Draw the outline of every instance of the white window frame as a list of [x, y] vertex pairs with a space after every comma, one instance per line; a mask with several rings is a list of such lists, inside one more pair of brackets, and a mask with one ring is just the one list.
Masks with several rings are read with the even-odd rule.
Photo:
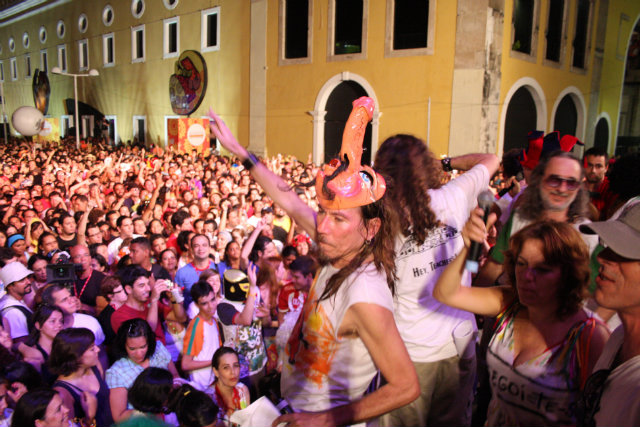
[[11, 80], [15, 82], [18, 78], [17, 58], [16, 57], [12, 57], [11, 59], [10, 57], [10, 64]]
[[[180, 54], [180, 20], [179, 16], [170, 18], [163, 20], [163, 58], [169, 58], [178, 57]], [[176, 24], [176, 52], [169, 52], [169, 34], [170, 36], [169, 28], [171, 24]]]
[[[216, 51], [220, 50], [220, 6], [204, 10], [201, 13], [201, 52], [207, 52]], [[208, 23], [207, 16], [215, 14], [217, 18], [216, 35], [216, 45], [212, 46], [207, 46]]]
[[[144, 127], [145, 139], [146, 139], [146, 135], [148, 131], [147, 124], [147, 118], [146, 116], [138, 115], [134, 115], [132, 119], [132, 134], [131, 141], [132, 139], [132, 142], [136, 135], [135, 133], [138, 129], [137, 122], [141, 119], [144, 123]], [[140, 142], [140, 140], [138, 137], [138, 141]], [[144, 141], [146, 144], [146, 140]]]
[[31, 55], [26, 53], [25, 58], [25, 79], [28, 79], [32, 78], [33, 74], [32, 66], [31, 61]]
[[[145, 62], [146, 56], [146, 39], [145, 24], [144, 24], [131, 28], [131, 59], [132, 63], [136, 63]], [[138, 57], [136, 50], [137, 49], [136, 36], [138, 32], [142, 32], [142, 53], [141, 57]]]
[[387, 0], [386, 21], [385, 53], [385, 57], [401, 57], [421, 55], [434, 55], [435, 48], [436, 4], [436, 0], [429, 0], [428, 11], [427, 46], [422, 48], [402, 49], [393, 49], [394, 37], [395, 0]]
[[48, 65], [48, 52], [46, 48], [40, 51], [40, 70], [46, 72], [47, 74], [49, 70]]
[[336, 13], [335, 0], [329, 0], [329, 6], [327, 40], [327, 61], [347, 61], [363, 59], [367, 58], [368, 21], [369, 9], [369, 0], [362, 0], [363, 4], [362, 18], [361, 53], [341, 54], [334, 54], [335, 40], [335, 15]]
[[[63, 137], [67, 136], [67, 132], [69, 128], [71, 128], [74, 123], [73, 119], [74, 115], [61, 115], [60, 118], [60, 131], [61, 137]], [[65, 128], [65, 124], [66, 122], [67, 126]]]
[[[113, 120], [114, 135], [114, 139], [112, 142], [113, 145], [117, 145], [118, 137], [119, 137], [118, 133], [117, 120], [117, 116], [115, 115], [105, 115], [106, 120]], [[101, 136], [103, 135], [99, 135], [97, 136]]]
[[313, 0], [309, 0], [307, 23], [307, 56], [299, 58], [285, 58], [286, 50], [286, 1], [300, 1], [298, 0], [280, 0], [279, 7], [279, 65], [307, 64], [312, 62], [312, 52], [313, 16]]
[[83, 138], [94, 137], [95, 119], [94, 115], [81, 115], [79, 123], [81, 127], [80, 133]]
[[550, 9], [551, 8], [547, 7], [547, 13], [545, 25], [545, 33], [543, 39], [543, 65], [549, 66], [555, 68], [563, 68], [566, 61], [565, 61], [567, 42], [567, 36], [569, 12], [571, 5], [571, 0], [564, 0], [564, 4], [561, 33], [560, 46], [559, 61], [554, 61], [546, 58], [548, 44], [548, 40], [547, 36], [549, 19]]
[[576, 1], [574, 6], [573, 27], [573, 33], [570, 42], [571, 54], [569, 59], [570, 71], [580, 74], [586, 74], [590, 65], [591, 43], [591, 35], [594, 23], [594, 16], [596, 4], [594, 0], [589, 0], [589, 13], [587, 19], [587, 27], [584, 56], [584, 63], [582, 67], [577, 67], [572, 63], [574, 62], [575, 48], [573, 44], [576, 36], [577, 24], [578, 5]]
[[[114, 33], [107, 33], [102, 36], [103, 60], [103, 67], [111, 67], [115, 66], [115, 38]], [[109, 38], [112, 42], [112, 61], [108, 63], [108, 42]]]
[[[83, 39], [78, 41], [78, 66], [80, 71], [85, 71], [89, 69], [89, 48], [87, 39]], [[86, 46], [86, 58], [84, 55], [83, 46]], [[82, 65], [84, 61], [85, 65]]]
[[63, 72], [67, 72], [68, 65], [66, 44], [62, 44], [57, 46], [57, 65], [61, 70]]
[[511, 32], [511, 37], [509, 49], [510, 57], [536, 63], [537, 57], [538, 38], [540, 25], [540, 0], [534, 0], [534, 4], [532, 20], [531, 41], [531, 46], [530, 53], [526, 53], [514, 50], [513, 47], [515, 36], [515, 0], [512, 1]]

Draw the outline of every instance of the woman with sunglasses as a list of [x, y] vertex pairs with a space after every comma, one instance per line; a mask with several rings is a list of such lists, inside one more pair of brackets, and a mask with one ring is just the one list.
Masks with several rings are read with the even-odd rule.
[[168, 351], [161, 342], [156, 340], [156, 335], [145, 320], [136, 318], [125, 321], [118, 330], [114, 345], [116, 353], [121, 357], [106, 371], [106, 381], [110, 391], [110, 402], [114, 421], [120, 422], [129, 418], [133, 413], [133, 408], [128, 405], [128, 392], [137, 377], [145, 368], [152, 367], [167, 369], [175, 379], [179, 376]]
[[[583, 297], [589, 280], [589, 260], [587, 248], [577, 231], [569, 224], [552, 221], [540, 221], [525, 227], [511, 238], [508, 250], [505, 254], [505, 271], [509, 284], [504, 286], [486, 287], [463, 287], [461, 283], [470, 241], [483, 242], [487, 236], [481, 209], [475, 209], [462, 233], [466, 245], [456, 259], [447, 266], [435, 286], [432, 296], [449, 306], [486, 316], [497, 316], [493, 333], [486, 356], [492, 392], [487, 418], [487, 425], [576, 425], [574, 409], [577, 396], [601, 353], [609, 334], [605, 326], [593, 318], [582, 306]], [[495, 218], [491, 214], [489, 227]]]

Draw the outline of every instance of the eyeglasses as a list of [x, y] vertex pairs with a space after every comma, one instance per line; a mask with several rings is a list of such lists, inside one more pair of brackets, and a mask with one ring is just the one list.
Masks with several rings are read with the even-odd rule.
[[544, 184], [552, 188], [560, 188], [565, 182], [567, 190], [572, 191], [576, 190], [580, 185], [580, 181], [573, 178], [568, 179], [555, 175], [551, 175], [544, 179]]

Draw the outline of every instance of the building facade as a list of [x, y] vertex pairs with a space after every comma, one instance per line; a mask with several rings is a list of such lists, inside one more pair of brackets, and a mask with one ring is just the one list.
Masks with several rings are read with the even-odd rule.
[[[640, 97], [635, 50], [639, 34], [640, 2], [627, 0], [216, 0], [26, 0], [0, 3], [0, 72], [8, 117], [18, 106], [33, 105], [32, 81], [35, 68], [47, 71], [51, 89], [48, 115], [60, 119], [64, 131], [74, 124], [64, 101], [74, 97], [73, 78], [50, 73], [54, 66], [68, 73], [86, 74], [94, 68], [99, 76], [78, 78], [78, 100], [99, 110], [109, 119], [115, 139], [124, 143], [135, 138], [162, 145], [166, 142], [167, 120], [174, 117], [169, 96], [169, 80], [176, 71], [178, 56], [187, 49], [200, 52], [206, 63], [208, 81], [204, 100], [191, 117], [204, 117], [210, 106], [220, 113], [242, 143], [260, 154], [288, 153], [322, 162], [336, 154], [352, 100], [365, 94], [376, 101], [376, 111], [366, 137], [365, 160], [370, 160], [383, 139], [397, 133], [412, 133], [422, 138], [437, 155], [479, 151], [497, 153], [526, 144], [526, 132], [534, 129], [574, 134], [588, 145], [604, 146], [611, 154], [636, 149], [640, 143]], [[80, 128], [85, 136], [93, 131], [92, 116], [82, 117]]]

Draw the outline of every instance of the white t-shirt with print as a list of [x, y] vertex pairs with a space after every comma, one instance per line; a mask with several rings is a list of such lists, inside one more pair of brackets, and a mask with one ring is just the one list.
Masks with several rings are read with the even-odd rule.
[[[396, 242], [396, 263], [398, 279], [396, 286], [395, 305], [395, 316], [398, 329], [413, 362], [433, 362], [455, 356], [457, 352], [453, 340], [452, 333], [456, 326], [467, 320], [475, 326], [474, 316], [468, 312], [452, 308], [436, 300], [432, 295], [434, 285], [446, 266], [454, 260], [464, 245], [460, 232], [468, 219], [470, 210], [477, 205], [477, 195], [487, 189], [490, 177], [488, 169], [483, 165], [478, 165], [438, 189], [428, 190], [431, 200], [430, 207], [442, 225], [431, 230], [422, 244], [415, 244], [412, 239], [400, 235]], [[462, 286], [470, 286], [471, 280], [470, 273], [464, 272]]]
[[393, 305], [392, 296], [387, 284], [385, 274], [378, 272], [373, 264], [368, 265], [351, 274], [340, 286], [337, 294], [318, 303], [318, 299], [322, 294], [328, 280], [338, 270], [330, 266], [323, 267], [310, 291], [297, 323], [285, 348], [285, 359], [283, 364], [281, 384], [282, 394], [295, 411], [321, 411], [352, 402], [361, 398], [377, 371], [376, 367], [363, 341], [358, 337], [338, 337], [338, 331], [347, 310], [356, 303], [375, 304], [392, 311]]

